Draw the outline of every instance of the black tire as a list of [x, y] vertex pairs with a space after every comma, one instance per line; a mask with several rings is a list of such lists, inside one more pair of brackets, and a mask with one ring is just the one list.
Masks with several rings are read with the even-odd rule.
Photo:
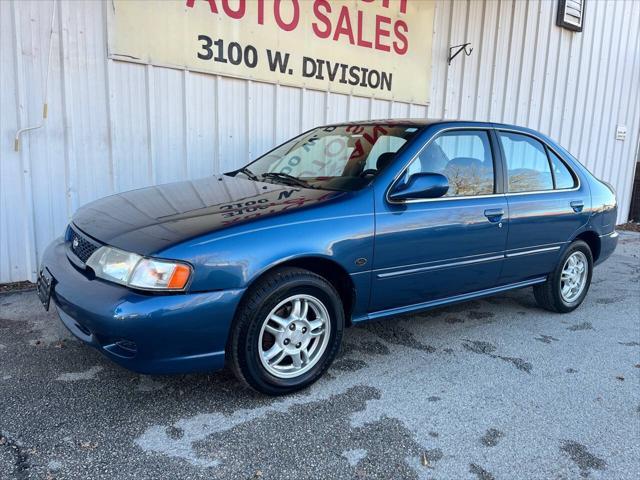
[[[562, 313], [567, 313], [576, 309], [583, 301], [590, 287], [593, 269], [593, 256], [590, 248], [584, 241], [578, 240], [570, 244], [560, 259], [558, 264], [545, 283], [533, 287], [536, 301], [540, 307], [553, 312]], [[566, 261], [575, 251], [581, 251], [585, 256], [587, 260], [588, 268], [585, 287], [581, 293], [576, 299], [569, 303], [562, 298], [561, 291], [561, 274]]]
[[[343, 306], [339, 295], [330, 283], [321, 276], [301, 268], [281, 268], [274, 271], [258, 281], [247, 293], [238, 308], [231, 330], [227, 347], [227, 356], [230, 367], [239, 380], [257, 391], [270, 395], [282, 395], [294, 392], [310, 385], [320, 378], [330, 365], [339, 351], [345, 322]], [[328, 343], [320, 358], [312, 368], [299, 376], [292, 378], [278, 378], [267, 371], [260, 361], [258, 342], [263, 323], [273, 308], [290, 296], [297, 294], [311, 295], [322, 302], [328, 311], [331, 324]]]

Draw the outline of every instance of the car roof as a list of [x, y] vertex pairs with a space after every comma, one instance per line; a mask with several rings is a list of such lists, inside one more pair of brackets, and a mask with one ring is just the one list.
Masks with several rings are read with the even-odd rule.
[[440, 124], [445, 124], [453, 127], [460, 126], [460, 128], [469, 127], [474, 127], [504, 129], [515, 130], [524, 133], [532, 134], [536, 137], [544, 139], [547, 142], [556, 144], [550, 138], [538, 131], [523, 126], [486, 121], [482, 121], [447, 119], [428, 119], [406, 118], [386, 118], [384, 119], [377, 119], [334, 123], [322, 126], [324, 127], [345, 126], [351, 125], [364, 126], [387, 125], [411, 126], [423, 129], [430, 126]]
[[388, 125], [393, 124], [404, 125], [408, 125], [420, 127], [424, 127], [439, 124], [444, 124], [466, 126], [475, 126], [491, 128], [507, 128], [529, 130], [528, 128], [515, 125], [498, 123], [487, 121], [481, 121], [453, 119], [432, 119], [410, 118], [384, 118], [380, 119], [375, 119], [333, 123], [325, 126], [361, 125]]
[[356, 121], [340, 122], [333, 123], [325, 126], [359, 125], [378, 125], [382, 124], [386, 125], [395, 124], [401, 125], [424, 126], [445, 122], [446, 120], [425, 119], [407, 118], [381, 118], [383, 119], [360, 120]]

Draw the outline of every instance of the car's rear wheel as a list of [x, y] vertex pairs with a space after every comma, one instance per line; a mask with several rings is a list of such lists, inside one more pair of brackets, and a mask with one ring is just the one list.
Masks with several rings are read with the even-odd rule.
[[272, 395], [286, 394], [303, 388], [314, 382], [326, 371], [338, 352], [344, 326], [344, 313], [341, 300], [337, 292], [324, 278], [306, 270], [295, 268], [283, 268], [275, 271], [262, 279], [248, 291], [239, 308], [231, 331], [228, 352], [231, 367], [238, 378], [256, 390]]
[[534, 295], [539, 306], [548, 310], [560, 313], [566, 313], [574, 310], [581, 304], [586, 296], [591, 282], [593, 266], [593, 259], [591, 250], [585, 242], [579, 240], [573, 242], [567, 249], [561, 258], [556, 268], [545, 283], [534, 287]]

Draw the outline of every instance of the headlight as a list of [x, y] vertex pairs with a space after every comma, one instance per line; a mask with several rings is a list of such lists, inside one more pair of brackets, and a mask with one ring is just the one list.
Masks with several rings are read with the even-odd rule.
[[163, 289], [179, 290], [184, 288], [191, 274], [191, 268], [185, 264], [149, 259], [142, 259], [135, 268], [129, 281], [129, 285], [140, 288]]
[[186, 285], [191, 274], [191, 267], [183, 263], [145, 258], [139, 255], [110, 247], [101, 247], [93, 253], [86, 264], [94, 270], [96, 276], [116, 283], [142, 289], [175, 290], [182, 290]]

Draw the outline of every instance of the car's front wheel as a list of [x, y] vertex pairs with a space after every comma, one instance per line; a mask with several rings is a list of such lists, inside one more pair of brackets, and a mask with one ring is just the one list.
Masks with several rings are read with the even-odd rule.
[[295, 268], [283, 268], [275, 271], [260, 280], [247, 293], [240, 306], [233, 324], [227, 353], [233, 370], [237, 377], [256, 390], [272, 395], [286, 394], [303, 388], [314, 382], [326, 371], [338, 352], [344, 326], [344, 313], [341, 300], [335, 289], [324, 278], [306, 270]]
[[555, 270], [549, 276], [547, 281], [543, 284], [534, 286], [534, 295], [539, 306], [548, 310], [561, 313], [566, 313], [574, 310], [583, 302], [591, 282], [593, 266], [593, 259], [590, 247], [584, 241], [576, 240], [566, 250]]

